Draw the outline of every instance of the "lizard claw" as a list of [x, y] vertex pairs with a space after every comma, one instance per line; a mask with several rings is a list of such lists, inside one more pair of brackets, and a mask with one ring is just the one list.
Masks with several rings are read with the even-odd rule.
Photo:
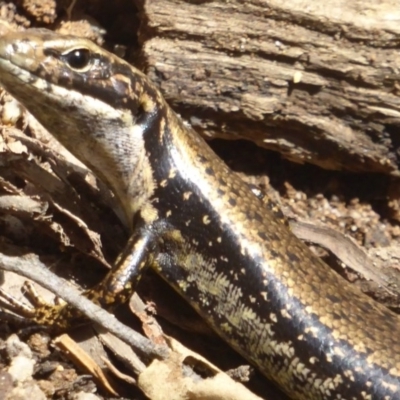
[[21, 289], [23, 292], [25, 298], [29, 301], [30, 306], [7, 293], [4, 289], [0, 288], [0, 301], [5, 309], [34, 322], [40, 325], [49, 326], [61, 329], [65, 329], [69, 327], [70, 323], [69, 322], [72, 318], [77, 317], [77, 312], [72, 309], [67, 303], [61, 303], [60, 298], [56, 297], [54, 304], [46, 301], [40, 296], [31, 282], [25, 281]]

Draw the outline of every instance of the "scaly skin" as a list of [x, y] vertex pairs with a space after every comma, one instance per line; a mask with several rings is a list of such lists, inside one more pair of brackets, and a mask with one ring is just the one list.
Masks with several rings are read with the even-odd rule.
[[132, 237], [113, 270], [91, 296], [106, 306], [125, 300], [134, 288], [143, 268], [152, 267], [193, 306], [218, 334], [294, 399], [304, 400], [331, 399], [400, 399], [400, 319], [394, 314], [365, 296], [332, 271], [295, 237], [280, 219], [263, 207], [247, 185], [222, 162], [193, 130], [186, 128], [166, 103], [157, 89], [142, 73], [124, 61], [84, 39], [59, 35], [43, 30], [9, 34], [0, 39], [0, 83], [14, 96], [66, 147], [93, 170], [115, 193], [125, 211], [126, 222], [132, 226]]

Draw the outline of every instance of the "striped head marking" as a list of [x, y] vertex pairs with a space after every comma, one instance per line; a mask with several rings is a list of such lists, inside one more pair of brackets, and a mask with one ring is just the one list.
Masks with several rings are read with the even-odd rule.
[[145, 151], [143, 135], [157, 112], [160, 96], [142, 73], [127, 63], [88, 40], [69, 36], [62, 36], [43, 29], [33, 29], [23, 32], [10, 33], [0, 38], [0, 83], [32, 113], [47, 130], [78, 158], [95, 172], [114, 192], [122, 204], [128, 221], [152, 193], [154, 186], [151, 168]]

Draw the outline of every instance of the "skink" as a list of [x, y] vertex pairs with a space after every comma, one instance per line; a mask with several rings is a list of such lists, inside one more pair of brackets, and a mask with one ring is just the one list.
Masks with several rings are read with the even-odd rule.
[[293, 398], [298, 400], [337, 399], [400, 399], [400, 320], [398, 316], [368, 298], [346, 282], [309, 251], [274, 214], [265, 209], [246, 184], [217, 157], [199, 135], [184, 125], [167, 104], [155, 86], [136, 68], [87, 40], [43, 30], [30, 30], [3, 36], [0, 40], [0, 83], [15, 97], [67, 148], [89, 167], [112, 189], [124, 210], [126, 221], [133, 230], [127, 246], [97, 292], [103, 305], [125, 300], [131, 293], [144, 268], [151, 267], [183, 296], [222, 338]]

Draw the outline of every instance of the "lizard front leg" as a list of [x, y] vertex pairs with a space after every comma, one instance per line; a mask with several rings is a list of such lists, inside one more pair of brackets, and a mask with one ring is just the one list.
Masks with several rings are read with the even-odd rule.
[[[117, 259], [114, 267], [100, 283], [94, 287], [86, 291], [84, 295], [97, 304], [109, 309], [128, 301], [135, 288], [137, 283], [144, 268], [151, 264], [156, 246], [155, 235], [150, 226], [136, 229], [122, 252]], [[52, 328], [64, 330], [83, 319], [83, 315], [73, 307], [67, 303], [55, 304], [44, 301], [36, 292], [34, 288], [31, 284], [25, 284], [24, 288], [26, 295], [32, 306], [28, 306], [12, 297], [3, 291], [0, 291], [0, 296], [8, 309], [33, 321], [40, 325], [51, 326]]]
[[117, 259], [114, 267], [100, 284], [87, 292], [87, 297], [106, 308], [124, 303], [129, 300], [137, 284], [144, 269], [151, 265], [153, 259], [156, 246], [156, 236], [151, 227], [144, 227], [135, 230], [124, 249]]

